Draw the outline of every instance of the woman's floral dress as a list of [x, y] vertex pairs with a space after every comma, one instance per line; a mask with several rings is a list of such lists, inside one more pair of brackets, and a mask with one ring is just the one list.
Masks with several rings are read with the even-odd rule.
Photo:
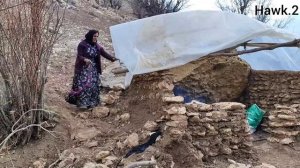
[[85, 106], [86, 107], [93, 107], [97, 106], [100, 102], [99, 94], [100, 90], [100, 82], [99, 75], [97, 71], [96, 62], [96, 57], [100, 55], [97, 54], [97, 50], [96, 46], [93, 46], [89, 44], [86, 52], [88, 53], [90, 57], [89, 57], [92, 62], [90, 65], [86, 65], [83, 69], [82, 71], [75, 73], [73, 80], [73, 83], [72, 90], [76, 92], [76, 99], [77, 97], [76, 105], [79, 107]]

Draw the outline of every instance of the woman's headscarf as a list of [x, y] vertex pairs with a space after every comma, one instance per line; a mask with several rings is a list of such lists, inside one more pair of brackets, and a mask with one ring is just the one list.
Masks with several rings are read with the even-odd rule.
[[91, 44], [91, 45], [95, 45], [94, 41], [93, 43], [93, 38], [94, 34], [98, 33], [99, 35], [99, 31], [95, 30], [89, 30], [87, 34], [85, 36], [85, 41]]

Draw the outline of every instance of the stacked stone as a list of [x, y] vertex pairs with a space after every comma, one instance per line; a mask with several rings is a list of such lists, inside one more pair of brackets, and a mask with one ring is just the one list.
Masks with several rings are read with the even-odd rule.
[[270, 133], [271, 137], [267, 139], [272, 142], [277, 142], [282, 144], [286, 144], [293, 143], [296, 139], [296, 138], [300, 136], [300, 104], [294, 104], [296, 105], [287, 106], [279, 105], [275, 105], [275, 110], [269, 111], [267, 117], [262, 125], [263, 130]]
[[281, 104], [290, 105], [299, 103], [300, 93], [300, 72], [282, 71], [261, 71], [251, 70], [251, 74], [249, 78], [248, 88], [246, 90], [247, 94], [244, 94], [244, 102], [250, 105], [254, 102], [259, 105], [262, 109], [273, 109], [275, 104], [279, 103]]
[[225, 154], [229, 155], [236, 151], [251, 151], [251, 143], [249, 134], [249, 130], [247, 125], [245, 111], [245, 105], [240, 103], [228, 102], [221, 102], [223, 103], [208, 104], [194, 103], [187, 106], [188, 126], [188, 130], [192, 137], [194, 145], [207, 157], [212, 156], [216, 156], [221, 154]]
[[183, 135], [187, 128], [188, 124], [188, 118], [186, 114], [187, 113], [185, 105], [183, 104], [184, 98], [180, 96], [177, 96], [173, 97], [165, 97], [164, 96], [163, 101], [169, 103], [169, 105], [165, 107], [164, 111], [166, 112], [165, 119], [167, 120], [166, 125], [166, 126], [170, 127], [169, 132], [170, 130], [169, 134], [173, 137], [176, 138], [182, 135]]

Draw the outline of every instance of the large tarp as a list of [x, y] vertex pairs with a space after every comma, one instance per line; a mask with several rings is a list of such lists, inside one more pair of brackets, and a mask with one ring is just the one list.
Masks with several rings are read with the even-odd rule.
[[[111, 35], [116, 57], [120, 59], [128, 69], [131, 75], [140, 74], [176, 67], [198, 59], [203, 56], [218, 51], [231, 47], [250, 40], [257, 42], [277, 42], [275, 41], [286, 42], [300, 37], [272, 27], [243, 15], [219, 11], [187, 11], [161, 15], [137, 20], [117, 25], [110, 27]], [[250, 54], [242, 56], [254, 69], [271, 70], [300, 70], [299, 47], [288, 51], [284, 49], [265, 52], [258, 52], [253, 58]]]

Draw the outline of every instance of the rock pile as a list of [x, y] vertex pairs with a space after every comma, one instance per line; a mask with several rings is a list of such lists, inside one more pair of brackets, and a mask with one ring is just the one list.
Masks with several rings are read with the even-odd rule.
[[110, 91], [106, 94], [99, 95], [101, 96], [101, 101], [102, 101], [104, 105], [111, 105], [113, 104], [119, 99], [122, 92], [123, 91]]
[[275, 105], [275, 110], [269, 111], [269, 115], [267, 117], [263, 125], [263, 130], [271, 134], [271, 137], [267, 139], [272, 142], [277, 142], [283, 144], [288, 144], [293, 143], [300, 134], [300, 104], [294, 104], [296, 105], [287, 106], [279, 105]]

